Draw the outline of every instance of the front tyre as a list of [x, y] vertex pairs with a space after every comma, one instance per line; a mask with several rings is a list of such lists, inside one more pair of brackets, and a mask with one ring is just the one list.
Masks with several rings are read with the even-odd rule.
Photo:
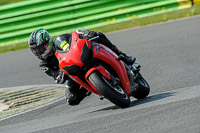
[[125, 108], [130, 106], [130, 98], [128, 96], [120, 86], [113, 86], [110, 80], [109, 80], [102, 76], [99, 72], [95, 71], [94, 72], [90, 74], [89, 78], [88, 78], [89, 80], [92, 84], [98, 91], [100, 94], [110, 101], [116, 105], [121, 108]]

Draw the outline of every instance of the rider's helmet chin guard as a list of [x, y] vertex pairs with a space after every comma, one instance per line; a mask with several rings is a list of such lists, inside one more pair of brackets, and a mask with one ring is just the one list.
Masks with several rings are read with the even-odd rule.
[[41, 28], [39, 29], [38, 29], [32, 32], [29, 38], [29, 46], [33, 54], [40, 59], [46, 59], [48, 57], [53, 55], [55, 51], [55, 48], [54, 48], [52, 39], [48, 32], [45, 29]]

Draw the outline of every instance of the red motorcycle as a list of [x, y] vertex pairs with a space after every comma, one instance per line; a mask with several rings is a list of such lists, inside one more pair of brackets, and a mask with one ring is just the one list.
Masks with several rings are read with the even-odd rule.
[[96, 37], [89, 40], [85, 39], [80, 39], [77, 33], [73, 32], [71, 37], [70, 42], [62, 41], [58, 44], [56, 44], [56, 50], [55, 54], [59, 62], [59, 66], [62, 71], [79, 84], [89, 91], [109, 100], [116, 105], [123, 108], [130, 106], [130, 95], [137, 99], [142, 99], [146, 97], [149, 93], [150, 87], [146, 81], [139, 72], [140, 70], [140, 65], [136, 64], [130, 65], [125, 64], [122, 60], [123, 56], [122, 55], [118, 56], [111, 50], [107, 47], [101, 44], [92, 41], [98, 37]]

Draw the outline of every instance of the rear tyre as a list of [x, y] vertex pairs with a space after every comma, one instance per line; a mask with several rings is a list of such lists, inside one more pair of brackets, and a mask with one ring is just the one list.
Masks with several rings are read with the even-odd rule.
[[99, 72], [95, 71], [94, 72], [90, 74], [89, 79], [89, 80], [92, 84], [98, 91], [99, 93], [111, 102], [115, 104], [116, 105], [121, 108], [125, 108], [130, 106], [130, 98], [128, 96], [120, 86], [113, 86], [110, 80], [109, 80], [101, 75]]
[[150, 87], [146, 80], [144, 79], [140, 73], [139, 74], [136, 80], [137, 85], [138, 83], [138, 88], [136, 92], [133, 93], [133, 97], [139, 100], [139, 99], [143, 99], [147, 97], [150, 91]]

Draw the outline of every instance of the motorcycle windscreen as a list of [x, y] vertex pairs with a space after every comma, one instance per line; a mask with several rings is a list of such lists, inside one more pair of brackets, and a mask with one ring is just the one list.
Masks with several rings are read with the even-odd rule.
[[55, 48], [57, 52], [62, 53], [69, 52], [71, 44], [71, 34], [65, 34], [61, 35], [55, 38], [54, 41]]

